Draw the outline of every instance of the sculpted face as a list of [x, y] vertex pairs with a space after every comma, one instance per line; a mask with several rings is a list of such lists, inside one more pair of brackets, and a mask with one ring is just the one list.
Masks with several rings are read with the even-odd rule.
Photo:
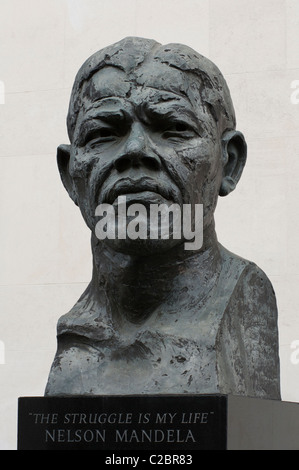
[[[201, 97], [202, 90], [213, 90], [215, 85], [195, 73], [189, 73], [163, 62], [159, 62], [151, 58], [138, 66], [134, 66], [125, 71], [121, 66], [107, 65], [86, 78], [73, 103], [79, 102], [71, 134], [71, 145], [58, 147], [58, 163], [63, 182], [70, 195], [79, 207], [88, 226], [94, 234], [99, 218], [96, 214], [96, 208], [101, 204], [114, 204], [117, 213], [117, 196], [126, 196], [127, 208], [136, 202], [147, 208], [152, 204], [178, 204], [203, 205], [203, 232], [213, 223], [213, 216], [219, 194], [226, 195], [234, 188], [241, 174], [246, 158], [246, 146], [243, 136], [233, 129], [225, 129], [223, 123], [224, 110], [217, 114], [210, 101]], [[102, 240], [116, 250], [135, 253], [158, 252], [185, 242], [184, 237], [180, 239], [156, 240]], [[215, 97], [215, 106], [220, 100]], [[218, 79], [213, 77], [217, 87]], [[131, 58], [129, 53], [124, 57]]]
[[[119, 195], [126, 195], [127, 204], [138, 202], [147, 206], [152, 203], [204, 204], [204, 227], [210, 223], [216, 204], [222, 178], [221, 145], [217, 127], [213, 117], [200, 101], [199, 94], [187, 93], [190, 84], [186, 74], [162, 64], [155, 64], [154, 75], [150, 65], [141, 68], [133, 80], [122, 71], [114, 67], [106, 67], [93, 75], [86, 90], [84, 105], [81, 109], [76, 124], [71, 151], [69, 171], [74, 183], [75, 193], [80, 194], [78, 201], [84, 218], [90, 229], [94, 232], [96, 222], [95, 211], [98, 204], [105, 203], [114, 204]], [[179, 240], [169, 240], [169, 244], [183, 243]], [[118, 242], [110, 241], [112, 245]]]

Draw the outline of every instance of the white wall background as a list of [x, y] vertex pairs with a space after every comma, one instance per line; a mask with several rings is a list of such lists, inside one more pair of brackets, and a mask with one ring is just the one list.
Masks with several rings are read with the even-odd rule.
[[0, 265], [0, 449], [15, 449], [17, 429], [17, 397], [43, 395], [49, 370], [56, 350], [56, 322], [73, 305], [89, 281], [91, 273], [89, 234], [79, 213], [63, 189], [56, 166], [56, 149], [59, 143], [68, 143], [65, 122], [70, 91], [77, 69], [89, 55], [101, 48], [126, 36], [136, 35], [155, 39], [162, 43], [177, 42], [185, 43], [213, 60], [223, 72], [229, 85], [237, 113], [238, 129], [244, 133], [248, 144], [248, 163], [236, 192], [220, 200], [216, 213], [218, 239], [230, 250], [257, 263], [268, 274], [276, 291], [279, 313], [282, 399], [299, 402], [299, 358], [293, 345], [299, 350], [299, 217], [298, 210], [299, 188], [299, 94], [290, 86], [299, 76], [299, 0], [0, 0], [0, 204], [1, 208]]

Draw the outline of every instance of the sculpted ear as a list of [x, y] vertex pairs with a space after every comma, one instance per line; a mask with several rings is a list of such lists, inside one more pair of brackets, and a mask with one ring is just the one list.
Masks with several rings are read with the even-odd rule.
[[225, 132], [222, 137], [222, 146], [223, 168], [223, 177], [219, 193], [220, 196], [225, 196], [234, 190], [241, 176], [246, 162], [247, 154], [247, 147], [245, 139], [241, 132], [232, 130]]
[[57, 163], [62, 182], [67, 191], [69, 195], [76, 205], [78, 205], [77, 198], [74, 189], [73, 180], [71, 176], [69, 171], [70, 151], [71, 146], [66, 144], [61, 144], [57, 149]]

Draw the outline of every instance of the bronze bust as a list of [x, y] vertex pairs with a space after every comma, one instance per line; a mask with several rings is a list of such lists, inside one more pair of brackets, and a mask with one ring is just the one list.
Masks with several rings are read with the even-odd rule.
[[[93, 271], [90, 284], [70, 312], [60, 318], [57, 329], [58, 346], [45, 391], [46, 396], [68, 395], [221, 393], [280, 399], [277, 311], [275, 296], [271, 283], [263, 271], [253, 263], [228, 252], [216, 239], [214, 216], [218, 196], [226, 196], [234, 189], [242, 173], [246, 161], [247, 149], [243, 134], [236, 130], [235, 114], [228, 87], [218, 68], [209, 60], [188, 47], [180, 44], [162, 45], [153, 40], [128, 37], [93, 54], [81, 67], [74, 82], [67, 121], [70, 144], [58, 146], [57, 160], [62, 181], [70, 196], [78, 206], [91, 232]], [[203, 241], [200, 248], [185, 250], [184, 239], [153, 239], [109, 238], [100, 240], [95, 232], [97, 222], [96, 209], [99, 204], [114, 204], [119, 196], [125, 196], [128, 205], [138, 202], [147, 206], [154, 203], [203, 205]]]

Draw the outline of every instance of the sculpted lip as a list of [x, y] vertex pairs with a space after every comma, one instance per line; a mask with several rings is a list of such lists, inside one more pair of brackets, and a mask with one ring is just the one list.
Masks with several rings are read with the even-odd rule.
[[118, 196], [128, 194], [132, 194], [144, 192], [149, 192], [156, 193], [161, 196], [165, 199], [174, 201], [179, 203], [178, 191], [175, 191], [175, 189], [169, 186], [163, 186], [157, 182], [150, 178], [143, 178], [135, 180], [130, 178], [126, 178], [118, 181], [111, 187], [109, 187], [103, 191], [102, 198], [103, 202], [111, 204], [115, 201]]

